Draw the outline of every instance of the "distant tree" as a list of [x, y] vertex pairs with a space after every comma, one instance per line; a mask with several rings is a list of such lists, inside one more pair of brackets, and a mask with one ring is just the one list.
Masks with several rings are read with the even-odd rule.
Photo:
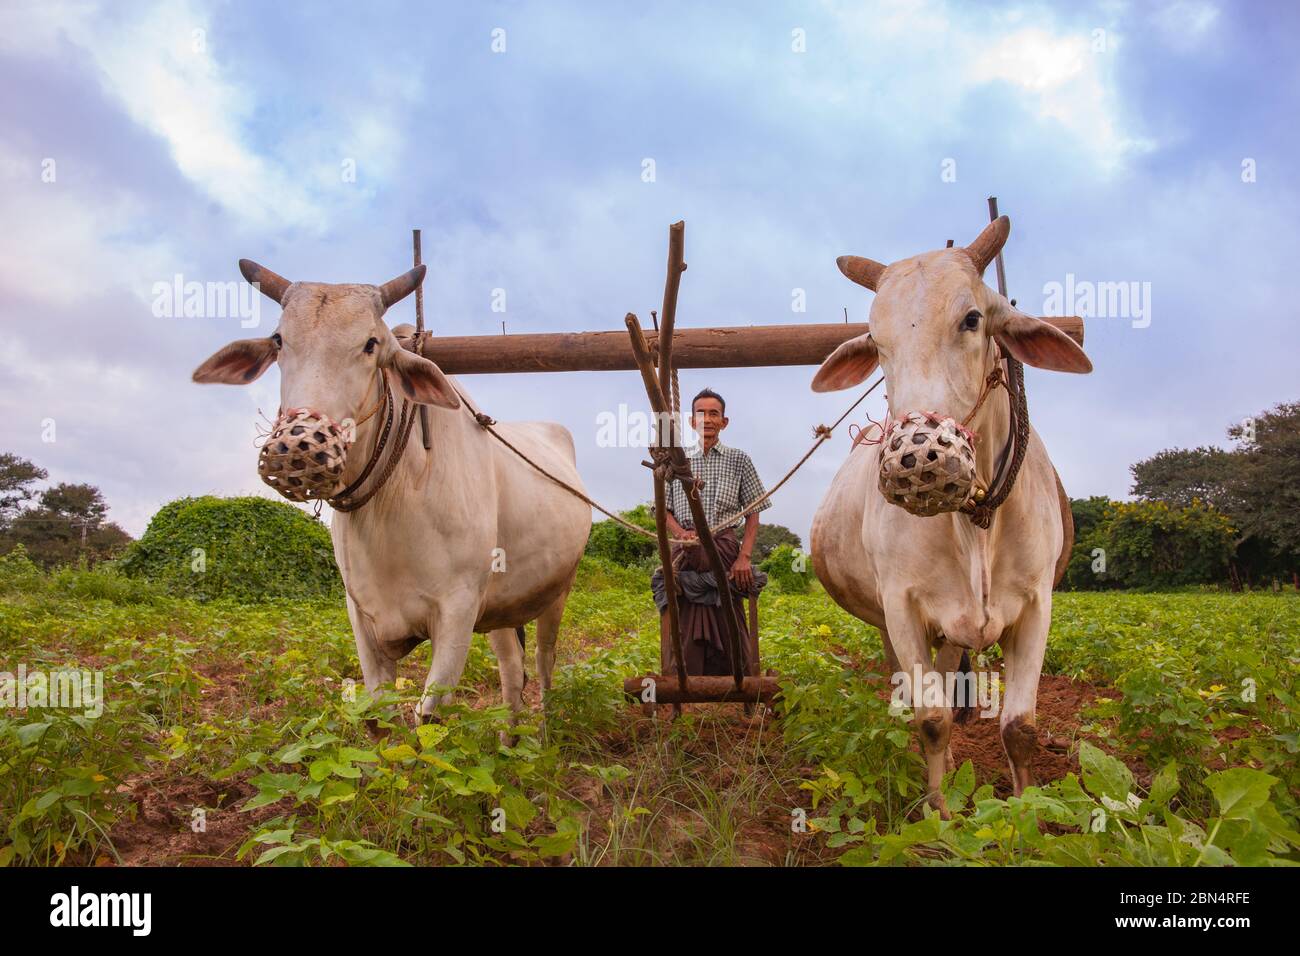
[[1224, 511], [1232, 512], [1234, 483], [1240, 472], [1242, 461], [1241, 453], [1212, 447], [1199, 447], [1194, 449], [1168, 449], [1130, 467], [1134, 480], [1131, 492], [1136, 497], [1150, 501], [1162, 501], [1176, 508], [1190, 507], [1195, 500], [1208, 503]]
[[36, 494], [34, 485], [48, 477], [47, 472], [30, 461], [11, 453], [0, 453], [0, 531], [6, 530], [12, 520], [19, 512]]
[[61, 483], [43, 491], [36, 506], [25, 510], [13, 520], [8, 537], [12, 543], [22, 544], [33, 561], [48, 567], [75, 562], [82, 558], [94, 562], [114, 555], [131, 539], [118, 525], [105, 521], [108, 507], [99, 489], [89, 484]]
[[1078, 542], [1090, 535], [1100, 524], [1104, 517], [1106, 508], [1114, 503], [1106, 496], [1093, 496], [1085, 499], [1071, 499], [1070, 502], [1073, 519], [1075, 539]]
[[1274, 555], [1288, 562], [1293, 571], [1300, 560], [1300, 402], [1280, 404], [1254, 418], [1249, 427], [1239, 425], [1229, 429], [1229, 436], [1242, 442], [1239, 468], [1232, 478], [1233, 516], [1243, 538], [1254, 537], [1266, 542]]
[[767, 558], [776, 547], [785, 544], [796, 550], [801, 550], [802, 546], [800, 537], [784, 526], [773, 524], [766, 524], [760, 523], [755, 541], [754, 556], [756, 562]]
[[1234, 550], [1235, 532], [1225, 513], [1200, 502], [1185, 508], [1175, 508], [1163, 502], [1119, 502], [1108, 508], [1103, 522], [1089, 539], [1105, 550], [1106, 572], [1125, 587], [1162, 588], [1214, 582], [1224, 579]]
[[1074, 522], [1074, 543], [1061, 588], [1068, 590], [1100, 590], [1116, 588], [1120, 585], [1114, 574], [1108, 572], [1104, 556], [1105, 546], [1105, 536], [1103, 529], [1108, 510], [1118, 504], [1103, 496], [1094, 496], [1086, 499], [1071, 499], [1071, 509]]

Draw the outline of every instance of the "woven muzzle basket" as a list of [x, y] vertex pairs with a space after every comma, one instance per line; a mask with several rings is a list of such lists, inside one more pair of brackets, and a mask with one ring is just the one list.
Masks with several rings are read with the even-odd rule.
[[283, 413], [259, 452], [258, 472], [265, 482], [288, 500], [299, 501], [328, 498], [342, 483], [348, 446], [343, 428], [328, 417], [309, 409], [288, 409]]
[[931, 413], [913, 411], [891, 424], [882, 444], [879, 472], [879, 489], [887, 500], [918, 516], [931, 516], [960, 510], [974, 495], [976, 487], [976, 471], [974, 450], [968, 432], [951, 417], [940, 417]]

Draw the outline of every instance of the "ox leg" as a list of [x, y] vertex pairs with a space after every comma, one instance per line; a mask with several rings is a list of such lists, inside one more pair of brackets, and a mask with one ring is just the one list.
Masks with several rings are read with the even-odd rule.
[[[938, 649], [935, 656], [935, 668], [946, 680], [948, 674], [957, 672], [960, 664], [962, 648], [949, 642], [945, 641]], [[945, 755], [944, 759], [946, 771], [950, 772], [955, 769], [955, 762], [952, 752], [951, 743], [945, 749]], [[952, 714], [954, 710], [950, 709], [948, 713]]]
[[423, 721], [431, 718], [439, 706], [459, 683], [462, 676], [472, 639], [477, 606], [477, 599], [467, 599], [460, 603], [444, 605], [436, 609], [430, 620], [429, 635], [433, 647], [432, 662], [423, 693], [416, 709], [416, 716]]
[[882, 627], [879, 630], [881, 638], [885, 660], [891, 675], [899, 673], [902, 669], [899, 664], [898, 656], [895, 651], [889, 634], [886, 628]]
[[1028, 607], [1017, 624], [1003, 640], [1005, 692], [1000, 719], [1001, 737], [1011, 770], [1014, 795], [1019, 796], [1027, 786], [1033, 786], [1032, 761], [1038, 749], [1036, 722], [1036, 700], [1051, 612], [1051, 593], [1044, 598], [1040, 598]]
[[[906, 609], [900, 608], [898, 614], [890, 614], [892, 645], [897, 656], [899, 668], [910, 689], [915, 722], [927, 766], [927, 782], [928, 800], [944, 819], [951, 818], [942, 794], [945, 759], [953, 721], [953, 713], [944, 700], [935, 701], [924, 689], [934, 687], [934, 678], [928, 676], [935, 672], [925, 632], [908, 617]], [[912, 687], [913, 676], [919, 671], [923, 674], [922, 687]]]
[[[488, 636], [489, 642], [497, 658], [503, 699], [511, 711], [511, 728], [517, 723], [518, 714], [524, 709], [523, 692], [525, 674], [524, 670], [523, 651], [514, 628], [506, 628], [491, 631]], [[514, 747], [518, 740], [513, 734], [502, 732], [500, 736], [503, 744]]]
[[[354, 639], [362, 672], [364, 687], [373, 696], [382, 685], [394, 682], [396, 674], [396, 661], [379, 652], [370, 629], [350, 597], [346, 601], [347, 610], [354, 634]], [[372, 739], [377, 740], [387, 736], [387, 731], [380, 728], [377, 720], [370, 718], [365, 721], [367, 732]]]
[[545, 706], [545, 698], [551, 688], [556, 654], [555, 650], [564, 609], [576, 574], [576, 567], [574, 575], [552, 603], [539, 616], [536, 623], [536, 666], [542, 695], [543, 709]]

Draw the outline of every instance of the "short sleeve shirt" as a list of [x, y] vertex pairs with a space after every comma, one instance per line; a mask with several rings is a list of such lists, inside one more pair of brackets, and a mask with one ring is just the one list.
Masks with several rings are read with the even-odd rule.
[[[749, 455], [741, 450], [718, 442], [706, 453], [701, 442], [686, 454], [694, 475], [706, 482], [700, 493], [700, 500], [710, 527], [714, 527], [719, 520], [740, 511], [766, 492]], [[683, 528], [693, 528], [690, 505], [680, 482], [671, 480], [667, 500], [668, 509]], [[772, 506], [769, 499], [755, 509], [755, 514]], [[744, 519], [739, 517], [733, 524], [737, 529], [744, 525]]]

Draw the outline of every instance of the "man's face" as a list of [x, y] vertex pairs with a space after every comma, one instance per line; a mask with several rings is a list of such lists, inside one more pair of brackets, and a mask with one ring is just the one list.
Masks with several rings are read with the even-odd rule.
[[722, 403], [717, 399], [709, 397], [697, 399], [694, 404], [691, 420], [691, 426], [705, 441], [710, 442], [716, 441], [720, 432], [727, 426], [729, 420], [724, 416]]

